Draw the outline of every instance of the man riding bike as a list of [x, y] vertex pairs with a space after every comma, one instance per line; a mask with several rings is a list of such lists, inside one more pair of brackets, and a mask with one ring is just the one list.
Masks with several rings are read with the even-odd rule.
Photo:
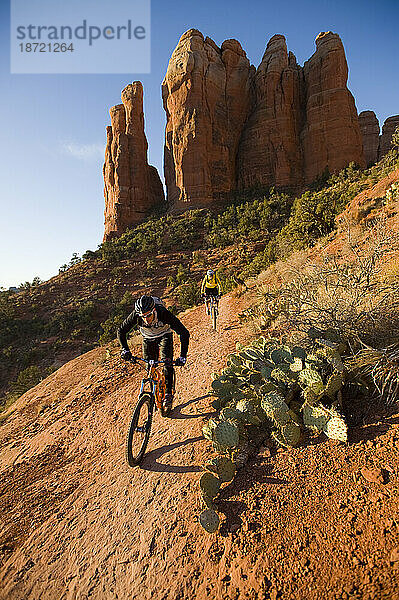
[[201, 287], [201, 294], [204, 298], [206, 307], [206, 311], [209, 316], [209, 297], [212, 296], [217, 297], [222, 295], [222, 286], [219, 278], [217, 274], [213, 269], [209, 269], [206, 274], [202, 282]]
[[174, 373], [173, 364], [173, 329], [179, 336], [181, 345], [180, 356], [174, 363], [183, 366], [186, 362], [190, 334], [178, 318], [171, 313], [161, 302], [158, 298], [143, 294], [135, 303], [133, 312], [125, 319], [118, 329], [117, 336], [122, 347], [121, 358], [125, 360], [132, 360], [132, 356], [127, 343], [127, 335], [130, 330], [137, 325], [143, 337], [142, 343], [143, 355], [146, 360], [166, 360], [164, 370], [166, 385], [166, 392], [164, 400], [164, 407], [168, 412], [172, 406]]

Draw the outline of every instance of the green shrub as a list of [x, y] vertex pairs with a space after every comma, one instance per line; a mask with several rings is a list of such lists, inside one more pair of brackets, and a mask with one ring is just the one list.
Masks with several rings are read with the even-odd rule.
[[189, 276], [189, 269], [182, 264], [180, 263], [178, 266], [176, 276], [176, 280], [179, 285], [185, 283], [187, 280]]
[[112, 307], [109, 317], [103, 322], [100, 325], [102, 332], [99, 338], [99, 342], [102, 346], [115, 339], [118, 327], [120, 326], [122, 322], [134, 308], [134, 298], [130, 292], [126, 292], [120, 301], [115, 303]]
[[189, 280], [179, 286], [175, 291], [176, 297], [179, 305], [182, 310], [189, 308], [199, 303], [200, 299], [200, 287], [198, 283], [193, 280]]

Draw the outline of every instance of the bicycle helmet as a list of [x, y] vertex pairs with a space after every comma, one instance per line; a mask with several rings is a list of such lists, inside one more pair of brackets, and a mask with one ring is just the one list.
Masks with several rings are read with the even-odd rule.
[[214, 275], [214, 271], [211, 269], [210, 268], [207, 272], [207, 276], [208, 276], [210, 277]]
[[154, 309], [155, 303], [154, 298], [151, 296], [142, 295], [135, 303], [135, 311], [141, 316], [149, 313]]

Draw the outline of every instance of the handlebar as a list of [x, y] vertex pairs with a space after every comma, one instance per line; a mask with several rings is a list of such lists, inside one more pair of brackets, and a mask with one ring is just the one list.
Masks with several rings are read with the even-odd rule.
[[157, 366], [158, 365], [163, 363], [170, 364], [176, 366], [183, 366], [175, 360], [171, 361], [168, 359], [159, 360], [157, 361], [144, 359], [141, 357], [136, 356], [132, 356], [132, 358], [128, 361], [126, 362], [141, 362], [147, 365]]

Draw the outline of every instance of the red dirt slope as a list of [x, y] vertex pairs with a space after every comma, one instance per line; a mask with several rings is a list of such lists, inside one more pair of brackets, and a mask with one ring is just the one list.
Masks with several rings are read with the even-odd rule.
[[[188, 367], [178, 371], [178, 397], [170, 420], [156, 415], [148, 453], [141, 468], [129, 469], [124, 458], [124, 439], [141, 373], [139, 367], [120, 364], [116, 349], [108, 360], [103, 349], [96, 349], [68, 363], [21, 398], [12, 414], [0, 428], [0, 506], [2, 517], [0, 540], [2, 558], [0, 599], [58, 600], [109, 599], [185, 599], [210, 597], [217, 599], [392, 599], [399, 598], [399, 547], [397, 519], [399, 415], [380, 412], [379, 419], [353, 429], [353, 442], [347, 446], [311, 437], [305, 446], [280, 452], [265, 447], [224, 491], [218, 507], [225, 515], [220, 533], [210, 537], [197, 523], [199, 472], [211, 446], [201, 436], [201, 424], [211, 411], [207, 395], [212, 371], [220, 368], [237, 340], [244, 341], [248, 334], [236, 319], [242, 302], [227, 296], [222, 299], [219, 334], [212, 331], [201, 307], [190, 311], [182, 318], [192, 333]], [[383, 469], [383, 483], [368, 482], [359, 471], [364, 466]]]

